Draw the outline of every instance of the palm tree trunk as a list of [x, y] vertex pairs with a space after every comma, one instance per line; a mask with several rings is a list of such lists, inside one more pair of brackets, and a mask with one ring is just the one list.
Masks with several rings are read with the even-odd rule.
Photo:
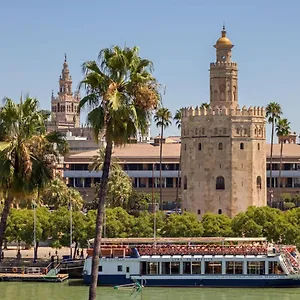
[[281, 176], [282, 166], [282, 162], [283, 146], [283, 141], [281, 141], [280, 156], [280, 161], [279, 172], [279, 176], [278, 180], [279, 188], [281, 188]]
[[177, 177], [177, 182], [176, 197], [176, 213], [179, 207], [179, 183], [180, 179], [181, 163], [181, 148], [180, 151], [179, 166]]
[[162, 199], [162, 157], [163, 143], [162, 145], [163, 141], [163, 124], [161, 127], [161, 131], [160, 148], [160, 210], [164, 209], [163, 208]]
[[36, 246], [34, 250], [34, 258], [36, 261], [38, 257], [38, 253], [39, 241], [36, 241]]
[[8, 195], [4, 202], [4, 207], [1, 215], [0, 230], [0, 260], [1, 262], [2, 252], [3, 241], [4, 239], [7, 222], [7, 220], [11, 206], [13, 201], [13, 197], [9, 196]]
[[96, 300], [96, 292], [98, 280], [98, 270], [100, 251], [101, 239], [102, 235], [103, 223], [105, 207], [105, 203], [107, 191], [107, 186], [110, 168], [112, 152], [112, 141], [107, 141], [107, 145], [106, 145], [104, 161], [102, 171], [103, 171], [100, 184], [99, 196], [98, 209], [97, 207], [96, 229], [94, 242], [93, 249], [92, 266], [91, 275], [91, 282], [89, 290], [89, 300]]
[[[273, 186], [272, 183], [272, 167], [273, 151], [274, 134], [274, 120], [273, 118], [272, 125], [271, 139], [271, 143], [270, 160], [270, 190], [271, 191]], [[269, 197], [270, 201], [269, 201], [271, 208], [272, 206], [272, 194], [271, 192], [269, 193], [270, 195], [270, 199]]]

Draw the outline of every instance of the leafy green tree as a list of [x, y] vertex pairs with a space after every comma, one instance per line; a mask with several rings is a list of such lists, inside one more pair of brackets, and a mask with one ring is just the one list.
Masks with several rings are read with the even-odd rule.
[[272, 168], [273, 152], [274, 136], [275, 126], [282, 114], [282, 112], [281, 105], [275, 102], [272, 102], [268, 104], [266, 108], [266, 116], [268, 123], [272, 125], [271, 136], [271, 141], [270, 160], [270, 187], [272, 190], [273, 185], [272, 182]]
[[[180, 147], [180, 151], [179, 166], [177, 176], [176, 196], [176, 211], [179, 207], [179, 184], [180, 180], [181, 162], [181, 149]], [[182, 113], [182, 109], [178, 109], [180, 110], [177, 110], [173, 119], [174, 120], [176, 125], [179, 130], [181, 129]]]
[[189, 213], [186, 212], [181, 215], [179, 214], [171, 214], [167, 219], [163, 228], [162, 227], [163, 235], [163, 236], [168, 237], [197, 237], [202, 236], [203, 232], [203, 228], [202, 224], [198, 220], [196, 216], [196, 215]]
[[83, 68], [85, 76], [80, 85], [86, 87], [87, 95], [80, 102], [79, 108], [87, 106], [92, 109], [88, 114], [87, 119], [89, 124], [93, 129], [95, 137], [98, 141], [99, 132], [104, 130], [105, 134], [106, 146], [99, 193], [99, 200], [93, 256], [92, 263], [92, 276], [89, 294], [89, 300], [95, 300], [98, 275], [98, 270], [100, 247], [107, 186], [110, 168], [113, 144], [118, 145], [125, 144], [131, 136], [135, 136], [138, 130], [143, 134], [145, 133], [150, 120], [150, 112], [157, 107], [159, 103], [158, 85], [155, 79], [152, 75], [152, 64], [149, 60], [143, 59], [139, 56], [138, 47], [130, 48], [126, 47], [123, 49], [115, 45], [114, 47], [101, 50], [98, 57], [99, 64], [95, 61], [88, 61], [83, 64]]
[[163, 142], [164, 130], [170, 126], [171, 125], [172, 115], [168, 108], [162, 107], [155, 112], [154, 119], [155, 122], [157, 127], [161, 129], [160, 138], [160, 209], [162, 209], [163, 202], [162, 201], [162, 167], [163, 147]]
[[145, 212], [140, 213], [135, 219], [134, 225], [131, 229], [131, 236], [134, 237], [153, 237], [153, 224], [151, 216], [149, 213], [144, 211]]
[[159, 198], [157, 194], [156, 193], [152, 195], [151, 193], [141, 192], [133, 189], [128, 201], [127, 211], [131, 214], [135, 216], [139, 216], [141, 212], [148, 211], [150, 205], [154, 203], [158, 203]]
[[232, 236], [232, 231], [231, 226], [232, 220], [228, 217], [224, 215], [218, 215], [210, 213], [206, 213], [203, 217], [202, 220], [202, 224], [204, 231], [203, 236], [210, 237], [228, 237]]
[[84, 201], [79, 191], [75, 189], [70, 188], [66, 185], [64, 181], [57, 177], [50, 181], [46, 188], [42, 192], [40, 198], [41, 202], [45, 205], [52, 209], [57, 209], [61, 207], [68, 207], [70, 204], [70, 200], [72, 203], [72, 210], [81, 210], [83, 206]]
[[134, 225], [134, 217], [126, 212], [126, 210], [125, 210], [120, 207], [115, 207], [117, 208], [110, 209], [106, 209], [106, 237], [110, 238], [117, 237], [130, 237], [131, 235], [131, 230]]
[[[288, 122], [288, 120], [284, 118], [285, 119], [280, 119], [277, 121], [275, 130], [277, 135], [279, 139], [289, 135], [290, 131], [290, 122]], [[280, 161], [279, 176], [278, 181], [279, 179], [279, 183], [278, 184], [280, 188], [281, 186], [281, 178], [282, 164], [283, 148], [284, 142], [282, 138], [280, 141]]]
[[8, 215], [14, 199], [25, 197], [43, 188], [45, 184], [53, 178], [53, 171], [58, 153], [54, 148], [54, 143], [61, 149], [60, 145], [66, 145], [66, 142], [59, 133], [54, 132], [46, 135], [45, 125], [46, 115], [38, 109], [38, 100], [27, 97], [23, 102], [22, 98], [19, 104], [15, 103], [10, 99], [6, 98], [5, 103], [0, 112], [0, 140], [1, 144], [0, 157], [0, 188], [4, 193], [4, 207], [1, 214], [0, 231], [0, 259]]

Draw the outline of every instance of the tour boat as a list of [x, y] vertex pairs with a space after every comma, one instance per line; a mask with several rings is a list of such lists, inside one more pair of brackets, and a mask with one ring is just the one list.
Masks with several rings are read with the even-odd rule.
[[[295, 246], [276, 245], [267, 242], [265, 238], [166, 238], [156, 239], [131, 238], [127, 239], [102, 239], [100, 260], [98, 270], [98, 284], [106, 286], [124, 285], [139, 282], [142, 286], [169, 287], [242, 287], [278, 287], [282, 288], [291, 287], [300, 287], [300, 255]], [[91, 270], [93, 249], [91, 248], [85, 261], [83, 272], [83, 279], [85, 284], [89, 284], [91, 280]]]

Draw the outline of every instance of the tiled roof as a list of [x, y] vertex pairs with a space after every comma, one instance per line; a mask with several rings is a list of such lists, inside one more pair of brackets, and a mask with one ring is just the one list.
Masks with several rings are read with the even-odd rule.
[[[150, 144], [146, 143], [130, 144], [120, 147], [115, 147], [113, 150], [113, 156], [121, 159], [124, 158], [159, 158], [160, 153], [160, 149], [159, 145]], [[163, 144], [163, 158], [179, 158], [180, 154], [180, 150], [181, 144], [177, 143]], [[283, 149], [283, 158], [300, 158], [300, 145], [296, 144], [284, 144]], [[97, 154], [97, 150], [92, 150], [88, 151], [74, 153], [70, 153], [67, 157], [74, 159], [79, 158], [90, 158]], [[273, 158], [280, 158], [280, 144], [273, 144]], [[266, 144], [266, 154], [268, 158], [270, 155], [270, 144]]]

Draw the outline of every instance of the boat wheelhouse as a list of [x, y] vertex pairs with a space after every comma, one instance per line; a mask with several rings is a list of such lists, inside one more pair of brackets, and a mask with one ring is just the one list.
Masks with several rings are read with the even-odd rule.
[[[147, 286], [216, 287], [300, 287], [299, 262], [300, 256], [296, 247], [271, 244], [267, 242], [265, 238], [164, 238], [158, 239], [131, 238], [127, 239], [102, 239], [98, 285], [116, 285], [129, 284], [134, 281], [138, 281]], [[89, 249], [85, 263], [83, 277], [85, 283], [89, 284], [91, 276], [92, 249]]]

